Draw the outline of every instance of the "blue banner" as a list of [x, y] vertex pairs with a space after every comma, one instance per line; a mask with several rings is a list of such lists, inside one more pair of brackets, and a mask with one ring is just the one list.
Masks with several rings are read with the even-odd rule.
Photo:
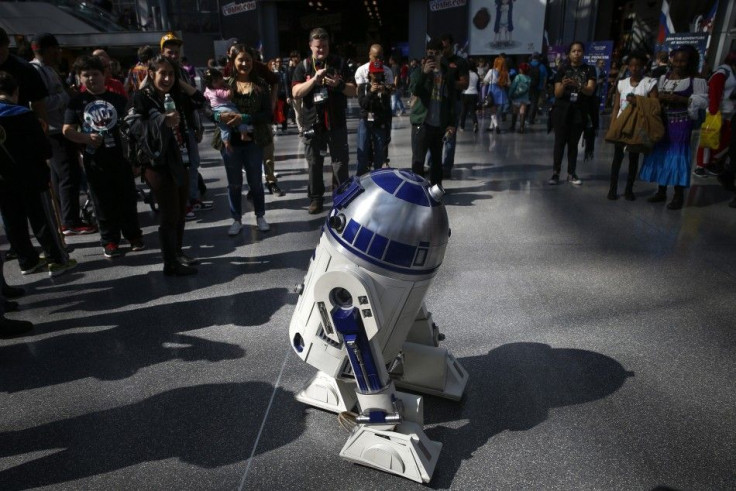
[[609, 88], [609, 74], [611, 69], [611, 65], [614, 41], [594, 41], [586, 44], [584, 59], [587, 64], [596, 68], [597, 82], [596, 94], [600, 100], [600, 107], [603, 111]]

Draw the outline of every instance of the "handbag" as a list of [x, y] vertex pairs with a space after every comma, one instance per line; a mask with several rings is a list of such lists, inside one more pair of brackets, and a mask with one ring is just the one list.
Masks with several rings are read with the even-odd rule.
[[716, 114], [706, 113], [704, 122], [701, 127], [699, 146], [704, 148], [717, 149], [720, 147], [720, 136], [722, 124], [722, 116], [720, 110]]

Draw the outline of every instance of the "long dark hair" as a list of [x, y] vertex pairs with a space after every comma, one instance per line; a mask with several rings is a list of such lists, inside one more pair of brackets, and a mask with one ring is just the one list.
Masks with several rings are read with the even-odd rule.
[[241, 43], [234, 45], [230, 48], [230, 56], [229, 60], [233, 68], [233, 81], [232, 85], [235, 85], [234, 81], [237, 75], [237, 69], [235, 66], [235, 60], [239, 54], [245, 53], [252, 58], [253, 67], [249, 75], [255, 91], [260, 92], [265, 85], [265, 81], [261, 78], [255, 69], [255, 64], [259, 62], [258, 53], [252, 48]]
[[167, 64], [172, 67], [174, 74], [174, 82], [169, 92], [174, 100], [177, 108], [181, 111], [183, 108], [184, 98], [179, 84], [180, 76], [180, 69], [177, 62], [160, 53], [148, 61], [148, 75], [141, 89], [145, 91], [152, 96], [158, 98], [152, 74], [162, 65]]

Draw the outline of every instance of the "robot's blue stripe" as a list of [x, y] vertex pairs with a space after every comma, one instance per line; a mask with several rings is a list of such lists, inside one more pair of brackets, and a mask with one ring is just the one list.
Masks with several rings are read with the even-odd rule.
[[374, 234], [372, 231], [364, 227], [362, 227], [358, 235], [354, 242], [355, 247], [364, 252], [368, 250], [369, 245]]
[[389, 240], [385, 237], [379, 234], [375, 234], [373, 241], [369, 247], [368, 254], [376, 259], [381, 260], [383, 256], [385, 249], [388, 244]]
[[387, 262], [401, 266], [408, 267], [412, 265], [416, 251], [416, 247], [394, 241], [391, 241], [388, 246], [384, 260]]
[[366, 386], [372, 391], [377, 391], [383, 388], [380, 373], [375, 362], [373, 355], [358, 308], [349, 309], [335, 308], [331, 314], [336, 330], [343, 335], [346, 347], [357, 382], [362, 391], [366, 392]]
[[[424, 275], [433, 273], [439, 268], [440, 264], [432, 268], [422, 269], [410, 269], [394, 266], [386, 262], [367, 255], [350, 244], [345, 242], [333, 229], [328, 227], [329, 232], [337, 242], [351, 253], [360, 258], [383, 269], [400, 274], [409, 275]], [[372, 251], [377, 239], [382, 236], [376, 235], [370, 249]]]
[[345, 228], [343, 232], [343, 239], [351, 244], [352, 244], [360, 228], [360, 224], [351, 219]]

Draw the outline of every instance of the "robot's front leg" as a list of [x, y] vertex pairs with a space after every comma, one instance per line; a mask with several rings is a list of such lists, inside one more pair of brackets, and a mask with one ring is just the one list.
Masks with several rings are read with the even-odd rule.
[[376, 338], [369, 340], [358, 308], [350, 306], [334, 308], [331, 315], [336, 330], [343, 339], [357, 384], [356, 391], [360, 413], [355, 420], [357, 424], [339, 455], [347, 460], [408, 478], [418, 482], [429, 482], [437, 462], [442, 444], [429, 440], [423, 430], [423, 409], [421, 397], [397, 392], [387, 373]]
[[424, 305], [422, 305], [403, 345], [400, 355], [391, 365], [389, 372], [397, 387], [459, 401], [464, 392], [468, 379], [468, 373], [451, 353], [444, 347], [439, 344], [444, 338]]

